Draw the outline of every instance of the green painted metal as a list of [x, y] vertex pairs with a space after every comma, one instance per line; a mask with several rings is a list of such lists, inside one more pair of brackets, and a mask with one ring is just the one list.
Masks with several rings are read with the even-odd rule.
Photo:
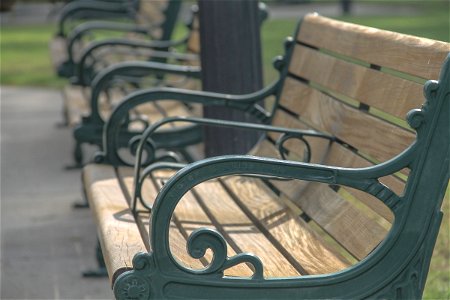
[[[121, 135], [119, 133], [128, 114], [132, 109], [141, 104], [164, 99], [178, 100], [187, 103], [199, 103], [204, 105], [221, 106], [243, 110], [255, 115], [263, 121], [269, 120], [269, 115], [259, 106], [256, 103], [267, 97], [276, 94], [279, 83], [278, 81], [264, 89], [255, 93], [244, 95], [225, 95], [217, 93], [197, 91], [190, 91], [171, 88], [148, 89], [139, 91], [131, 94], [127, 97], [119, 104], [110, 117], [105, 125], [103, 136], [103, 153], [97, 157], [103, 161], [113, 165], [127, 164], [121, 157], [118, 150], [119, 140]], [[171, 147], [184, 147], [192, 143], [190, 137], [193, 132], [200, 132], [199, 126], [195, 125], [183, 127], [183, 129], [174, 129], [161, 130], [159, 133], [161, 137], [160, 142], [163, 148], [167, 145], [171, 145]], [[176, 135], [180, 138], [176, 140], [171, 139], [170, 135]], [[159, 125], [159, 122], [154, 123]]]
[[[442, 218], [441, 206], [449, 178], [450, 150], [450, 54], [443, 66], [439, 80], [425, 83], [424, 92], [426, 101], [421, 109], [412, 110], [407, 117], [408, 124], [418, 133], [415, 142], [402, 153], [388, 161], [371, 167], [354, 169], [327, 166], [298, 162], [249, 156], [233, 155], [207, 159], [183, 166], [178, 164], [158, 163], [152, 165], [144, 171], [144, 175], [158, 168], [181, 169], [163, 186], [152, 209], [151, 230], [151, 253], [140, 253], [133, 259], [133, 270], [121, 274], [114, 283], [114, 292], [117, 299], [160, 299], [164, 298], [191, 299], [284, 299], [289, 298], [312, 299], [360, 299], [365, 298], [388, 299], [416, 299], [421, 298], [427, 275], [433, 248]], [[220, 233], [210, 229], [199, 228], [188, 239], [188, 251], [192, 257], [203, 257], [207, 248], [213, 249], [214, 257], [210, 265], [201, 270], [193, 270], [179, 264], [169, 251], [169, 232], [170, 220], [176, 206], [184, 194], [198, 184], [214, 177], [238, 175], [267, 176], [343, 185], [355, 188], [370, 194], [382, 201], [394, 212], [395, 220], [389, 233], [379, 246], [363, 260], [349, 268], [332, 274], [270, 279], [262, 278], [262, 262], [251, 253], [228, 257], [226, 243]], [[409, 168], [410, 172], [403, 195], [397, 195], [380, 182], [379, 178], [395, 173], [404, 168]], [[236, 264], [245, 262], [254, 265], [254, 275], [249, 278], [226, 277], [222, 274], [224, 270]], [[141, 155], [150, 136], [161, 125], [155, 124], [145, 131], [139, 143], [135, 177], [139, 183]], [[252, 125], [212, 120], [192, 119], [191, 122], [228, 126], [240, 126], [252, 129], [283, 130], [263, 125]]]
[[[77, 64], [74, 59], [75, 45], [86, 36], [99, 29], [117, 32], [132, 32], [141, 34], [150, 39], [164, 41], [170, 40], [172, 34], [176, 24], [177, 19], [181, 6], [181, 0], [170, 0], [167, 6], [164, 10], [163, 13], [165, 17], [163, 22], [160, 24], [150, 24], [147, 26], [142, 26], [134, 24], [129, 24], [117, 22], [102, 22], [98, 21], [92, 22], [87, 22], [76, 27], [71, 33], [68, 38], [67, 45], [67, 49], [68, 59], [58, 69], [58, 75], [64, 77], [71, 77], [78, 74], [74, 73], [77, 69]], [[157, 38], [150, 35], [150, 29], [156, 27], [161, 28], [162, 33], [160, 37]], [[104, 47], [109, 47], [112, 45], [108, 44]], [[96, 49], [101, 46], [97, 45], [94, 49]], [[88, 51], [94, 51], [92, 49]]]
[[[141, 78], [153, 78], [156, 86], [165, 85], [164, 79], [165, 75], [170, 74], [182, 75], [186, 78], [200, 78], [200, 68], [191, 66], [184, 66], [158, 63], [157, 61], [198, 61], [199, 57], [195, 54], [181, 53], [156, 50], [165, 49], [187, 44], [189, 34], [182, 39], [174, 41], [169, 40], [165, 41], [161, 40], [148, 42], [142, 41], [133, 41], [121, 39], [113, 39], [91, 43], [81, 57], [77, 67], [79, 75], [75, 82], [82, 85], [91, 85], [92, 89], [90, 104], [91, 108], [90, 112], [74, 130], [74, 135], [76, 142], [74, 153], [75, 162], [80, 165], [82, 161], [80, 153], [81, 144], [88, 143], [102, 146], [102, 129], [105, 123], [99, 112], [98, 100], [101, 93], [107, 90], [117, 80], [132, 82], [139, 88], [143, 87], [140, 83]], [[126, 62], [113, 65], [102, 70], [93, 78], [93, 66], [86, 63], [90, 61], [95, 63], [90, 56], [95, 49], [108, 47], [117, 45], [122, 45], [137, 49], [141, 48], [152, 49], [152, 62]], [[182, 151], [184, 147], [200, 141], [202, 137], [202, 133], [196, 127], [189, 131], [185, 130], [166, 132], [154, 138], [157, 144], [165, 147]], [[267, 114], [262, 108], [254, 105], [251, 113], [257, 116], [262, 121], [268, 121]], [[259, 3], [259, 11], [261, 23], [268, 17], [265, 5]], [[192, 29], [194, 16], [197, 11], [194, 5], [192, 9], [193, 16], [187, 26]], [[125, 131], [121, 135], [126, 137], [131, 135]], [[282, 58], [278, 58], [276, 66]], [[145, 86], [149, 86], [148, 80]], [[140, 120], [131, 120], [135, 122]]]
[[[120, 46], [124, 46], [133, 50], [145, 49], [152, 50], [151, 53], [150, 61], [164, 63], [170, 60], [198, 61], [197, 55], [192, 54], [178, 53], [167, 50], [187, 43], [187, 37], [184, 38], [179, 40], [155, 41], [138, 41], [123, 39], [111, 39], [90, 43], [83, 52], [78, 63], [76, 65], [76, 72], [77, 76], [74, 82], [76, 84], [85, 86], [94, 85], [93, 81], [98, 74], [92, 71], [95, 69], [95, 65], [99, 63], [93, 56], [94, 52], [100, 49], [106, 53], [109, 52], [114, 52], [114, 47]], [[120, 74], [116, 72], [116, 76]]]
[[121, 18], [134, 19], [136, 9], [139, 4], [137, 0], [122, 0], [120, 1], [115, 1], [111, 2], [103, 1], [74, 1], [65, 5], [61, 12], [58, 21], [58, 30], [56, 35], [62, 37], [67, 37], [68, 29], [68, 21], [91, 20], [101, 20], [113, 18]]

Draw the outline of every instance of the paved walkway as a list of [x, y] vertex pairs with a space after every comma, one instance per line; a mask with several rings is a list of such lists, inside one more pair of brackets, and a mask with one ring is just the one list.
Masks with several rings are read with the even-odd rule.
[[81, 195], [80, 170], [70, 171], [63, 170], [63, 163], [72, 161], [70, 156], [72, 143], [70, 129], [56, 129], [55, 125], [61, 118], [61, 93], [51, 90], [1, 87], [1, 277], [1, 292], [0, 299], [112, 299], [112, 293], [107, 279], [86, 279], [81, 277], [80, 272], [95, 264], [94, 251], [96, 232], [89, 210], [74, 210], [71, 206], [75, 200], [79, 200]]

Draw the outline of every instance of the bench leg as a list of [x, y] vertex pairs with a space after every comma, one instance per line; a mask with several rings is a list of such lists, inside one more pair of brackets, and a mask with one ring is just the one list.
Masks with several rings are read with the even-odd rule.
[[73, 165], [69, 165], [64, 168], [67, 170], [81, 169], [83, 166], [83, 156], [81, 144], [80, 142], [76, 141], [76, 142], [73, 153], [73, 157], [75, 162]]
[[107, 277], [108, 275], [101, 248], [99, 241], [97, 239], [96, 252], [96, 259], [98, 264], [98, 268], [96, 269], [87, 270], [82, 272], [82, 276], [85, 277]]
[[[87, 197], [86, 192], [84, 188], [82, 188], [82, 198], [84, 198], [80, 201], [77, 201], [72, 204], [72, 206], [74, 209], [89, 208], [89, 203]], [[83, 182], [83, 178], [81, 178], [81, 182]]]

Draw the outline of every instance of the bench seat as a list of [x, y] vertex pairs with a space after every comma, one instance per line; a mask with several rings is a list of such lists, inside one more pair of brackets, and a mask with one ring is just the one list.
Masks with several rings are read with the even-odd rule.
[[[185, 195], [175, 210], [170, 233], [171, 249], [174, 256], [191, 268], [200, 269], [210, 263], [205, 259], [198, 261], [190, 257], [186, 251], [186, 240], [194, 230], [200, 227], [206, 227], [218, 230], [226, 239], [230, 256], [244, 252], [250, 252], [258, 256], [265, 266], [264, 277], [290, 277], [295, 276], [332, 273], [346, 268], [363, 258], [375, 248], [388, 232], [388, 228], [364, 215], [364, 210], [360, 210], [332, 190], [315, 184], [310, 186], [301, 192], [297, 183], [295, 192], [288, 186], [293, 186], [293, 182], [273, 180], [273, 185], [278, 186], [285, 195], [285, 199], [263, 180], [244, 176], [232, 176], [218, 179], [201, 184]], [[134, 255], [139, 251], [150, 251], [147, 242], [149, 234], [149, 212], [141, 205], [133, 224], [130, 204], [134, 193], [133, 182], [133, 169], [129, 167], [114, 167], [109, 165], [93, 164], [85, 167], [83, 171], [84, 186], [87, 190], [87, 196], [99, 229], [100, 240], [113, 245], [103, 245], [101, 249], [108, 249], [105, 258], [110, 280], [114, 282], [118, 275], [128, 269]], [[176, 171], [156, 171], [143, 186], [143, 198], [153, 201], [157, 196], [157, 192]], [[250, 277], [253, 271], [245, 264], [226, 270], [225, 275], [229, 276]], [[277, 152], [273, 145], [266, 142], [253, 150], [254, 154], [277, 157]], [[108, 235], [117, 230], [124, 242], [118, 243]], [[352, 255], [330, 240], [339, 239], [352, 253]], [[295, 197], [300, 206], [292, 205], [289, 197]], [[339, 208], [342, 212], [336, 216], [329, 215]], [[122, 234], [123, 227], [127, 227], [126, 235]], [[302, 213], [311, 217], [302, 218]], [[358, 227], [357, 231], [346, 231]], [[311, 223], [311, 218], [317, 220]]]

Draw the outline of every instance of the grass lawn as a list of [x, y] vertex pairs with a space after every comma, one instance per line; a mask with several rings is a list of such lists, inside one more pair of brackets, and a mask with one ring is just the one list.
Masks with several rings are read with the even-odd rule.
[[[2, 26], [0, 38], [1, 49], [0, 56], [0, 84], [5, 85], [62, 87], [67, 81], [56, 77], [50, 63], [48, 48], [48, 43], [55, 29], [55, 25], [41, 25], [37, 26]], [[424, 4], [418, 1], [416, 2], [407, 2], [416, 6], [420, 14], [413, 16], [389, 17], [378, 16], [364, 17], [346, 17], [341, 19], [351, 22], [404, 33], [446, 41], [450, 41], [449, 26], [449, 3], [445, 1], [428, 1]], [[450, 209], [449, 191], [448, 190], [443, 209], [446, 215], [437, 243], [431, 264], [431, 268], [426, 286], [424, 298], [429, 299], [450, 299], [450, 247], [449, 243], [450, 227], [449, 221]], [[286, 36], [293, 34], [297, 22], [296, 18], [286, 20], [268, 20], [263, 26], [262, 36], [264, 69], [265, 73], [265, 81], [269, 82], [275, 79], [277, 75], [271, 66], [272, 58], [283, 53], [283, 42]], [[386, 5], [395, 5], [386, 0]], [[181, 28], [177, 34], [180, 35]]]

